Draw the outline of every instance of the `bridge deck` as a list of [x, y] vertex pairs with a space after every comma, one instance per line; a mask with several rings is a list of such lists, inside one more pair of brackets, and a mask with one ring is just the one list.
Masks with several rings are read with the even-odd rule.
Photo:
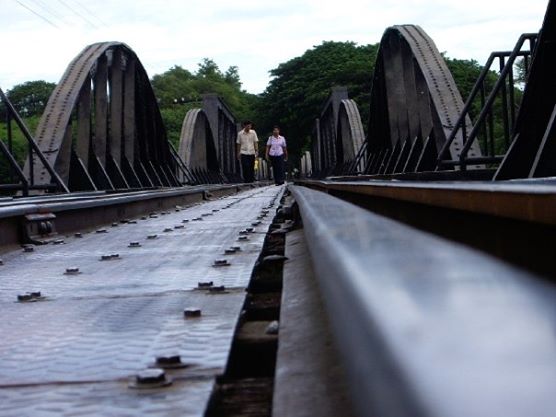
[[[264, 187], [166, 214], [162, 214], [107, 228], [105, 233], [87, 233], [81, 237], [66, 237], [64, 243], [36, 247], [34, 252], [13, 251], [3, 255], [4, 266], [0, 266], [0, 302], [3, 315], [0, 343], [0, 415], [147, 415], [202, 415], [211, 392], [215, 376], [224, 370], [238, 317], [244, 301], [244, 293], [271, 219], [266, 216], [248, 237], [248, 241], [238, 242], [239, 233], [257, 219], [263, 208], [273, 204], [282, 189], [275, 187]], [[153, 365], [156, 357], [179, 354], [187, 367], [166, 372], [175, 382], [163, 390], [141, 390], [128, 388], [136, 373]], [[17, 302], [17, 295], [39, 290], [44, 299], [36, 302]], [[227, 287], [224, 293], [197, 289], [198, 283], [208, 281]], [[201, 308], [201, 317], [185, 319], [183, 313], [186, 308]], [[241, 252], [224, 256], [225, 248], [241, 245]], [[228, 259], [230, 266], [213, 267], [215, 259]], [[70, 267], [79, 267], [79, 274], [73, 275], [64, 273]], [[118, 258], [102, 261], [101, 256], [118, 253]], [[128, 247], [134, 241], [140, 242], [141, 247]], [[155, 240], [146, 238], [156, 234]]]

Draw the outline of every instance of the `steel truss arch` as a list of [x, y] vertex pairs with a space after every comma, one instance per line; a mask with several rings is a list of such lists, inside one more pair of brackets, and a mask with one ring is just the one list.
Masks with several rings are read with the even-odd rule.
[[[122, 42], [104, 42], [90, 45], [83, 49], [69, 65], [50, 98], [38, 126], [36, 135], [37, 143], [49, 162], [71, 190], [102, 190], [180, 185], [176, 177], [176, 162], [170, 150], [157, 101], [145, 70], [133, 50]], [[50, 183], [50, 174], [44, 169], [33, 172], [27, 163], [26, 174], [38, 184]]]
[[[365, 171], [370, 174], [386, 174], [432, 170], [436, 168], [437, 153], [446, 141], [464, 106], [463, 102], [452, 75], [433, 41], [418, 25], [400, 25], [387, 28], [381, 40], [372, 85]], [[453, 159], [457, 158], [463, 146], [463, 135], [456, 137], [447, 151]], [[480, 148], [474, 145], [469, 154], [475, 156], [480, 156]], [[470, 120], [466, 120], [466, 124], [470, 126]]]

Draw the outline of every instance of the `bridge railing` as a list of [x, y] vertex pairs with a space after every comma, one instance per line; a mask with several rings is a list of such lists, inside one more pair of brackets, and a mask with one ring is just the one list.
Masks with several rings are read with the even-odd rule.
[[[6, 127], [6, 138], [0, 137], [0, 153], [7, 162], [7, 173], [0, 173], [0, 183], [0, 191], [13, 192], [21, 192], [23, 196], [27, 196], [31, 190], [40, 190], [69, 192], [69, 190], [60, 177], [46, 159], [26, 125], [5, 93], [0, 88], [0, 105], [3, 105]], [[14, 150], [14, 122], [19, 129], [24, 139], [28, 149], [27, 158], [31, 174], [28, 178], [25, 174], [17, 159], [17, 156]], [[42, 165], [51, 176], [53, 183], [41, 185], [35, 184], [33, 173], [37, 166], [37, 164]]]
[[[526, 80], [538, 33], [527, 33], [520, 36], [519, 40], [512, 51], [494, 52], [490, 55], [481, 72], [449, 136], [438, 154], [437, 169], [447, 169], [458, 168], [465, 170], [472, 165], [495, 165], [501, 162], [510, 145], [512, 132], [515, 122], [520, 100], [516, 95], [520, 94], [514, 74], [518, 59], [522, 59], [524, 74]], [[459, 152], [459, 157], [454, 159], [449, 156], [449, 151], [454, 143], [454, 139], [460, 135], [463, 139], [463, 147], [455, 150]], [[482, 156], [477, 157], [469, 157], [469, 151], [476, 140], [480, 143]], [[473, 120], [471, 130], [465, 120], [469, 119]], [[498, 76], [494, 82], [493, 74], [497, 72]]]

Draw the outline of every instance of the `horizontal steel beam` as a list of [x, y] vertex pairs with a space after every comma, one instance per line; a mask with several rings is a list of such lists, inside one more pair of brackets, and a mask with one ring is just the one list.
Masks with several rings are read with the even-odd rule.
[[554, 334], [556, 315], [553, 301], [556, 295], [554, 286], [520, 270], [471, 249], [431, 235], [362, 209], [326, 194], [303, 187], [290, 186], [292, 193], [298, 205], [316, 275], [343, 359], [348, 371], [350, 388], [360, 416], [400, 417], [404, 416], [480, 417], [533, 415], [537, 417], [548, 417], [556, 414], [553, 391], [556, 381], [556, 340]]

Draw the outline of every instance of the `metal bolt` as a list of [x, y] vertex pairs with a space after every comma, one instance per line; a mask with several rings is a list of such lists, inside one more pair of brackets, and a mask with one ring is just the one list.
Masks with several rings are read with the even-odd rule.
[[243, 235], [238, 237], [238, 241], [247, 241], [249, 240], [248, 236]]
[[246, 230], [242, 230], [238, 233], [241, 235], [247, 235], [249, 232]]
[[81, 238], [83, 237], [82, 233], [75, 233], [74, 236], [76, 238]]
[[17, 295], [17, 299], [19, 302], [23, 302], [32, 300], [32, 298], [31, 294], [19, 294], [21, 295]]
[[133, 242], [130, 242], [128, 247], [134, 248], [138, 247], [142, 247], [141, 246], [140, 242], [136, 241], [131, 241]]
[[213, 209], [212, 212], [215, 213], [221, 211], [218, 209]]
[[198, 288], [208, 288], [213, 286], [213, 281], [209, 281], [205, 282], [198, 282]]
[[102, 255], [101, 258], [102, 261], [105, 261], [119, 259], [119, 254], [115, 253], [112, 254]]
[[213, 214], [211, 213], [204, 213], [200, 216], [205, 217], [210, 216]]
[[254, 232], [254, 228], [253, 227], [249, 227], [245, 229], [248, 233], [250, 233]]
[[65, 244], [64, 243], [64, 239], [56, 239], [58, 240], [54, 240], [53, 243], [55, 245]]
[[66, 268], [66, 270], [65, 274], [68, 275], [75, 275], [80, 273], [80, 271], [78, 267], [68, 267], [70, 268]]
[[169, 355], [167, 356], [158, 356], [157, 355], [155, 364], [161, 368], [168, 369], [182, 368], [188, 366], [181, 361], [181, 356], [179, 355]]
[[182, 220], [182, 223], [188, 223], [189, 221], [189, 219], [186, 219]]
[[153, 240], [157, 238], [157, 235], [155, 234], [151, 234], [153, 235], [148, 235], [147, 238], [149, 240]]
[[147, 216], [143, 216], [142, 215], [141, 220], [147, 220]]
[[198, 308], [185, 308], [183, 312], [185, 318], [197, 318], [201, 316], [201, 310]]
[[194, 218], [193, 221], [201, 221], [204, 219], [201, 217], [196, 217], [198, 218]]
[[171, 228], [165, 228], [164, 231], [166, 233], [171, 232], [174, 230]]
[[227, 255], [235, 254], [237, 251], [233, 249], [229, 248], [231, 249], [225, 249], [225, 252], [223, 252]]
[[131, 222], [130, 221], [129, 219], [122, 219], [120, 222], [124, 224], [127, 223]]
[[137, 221], [135, 220], [131, 220], [126, 223], [130, 224], [137, 224]]
[[116, 222], [114, 222], [114, 224], [113, 222], [111, 226], [113, 227], [117, 227], [120, 225]]
[[164, 370], [159, 368], [152, 368], [141, 371], [135, 375], [134, 381], [129, 384], [129, 388], [141, 389], [158, 388], [170, 385], [173, 381], [168, 377], [167, 377]]
[[158, 218], [158, 215], [154, 214], [150, 214], [149, 217], [152, 218]]
[[223, 285], [219, 286], [214, 286], [210, 288], [209, 287], [209, 292], [214, 293], [220, 293], [225, 291], [225, 286]]
[[261, 224], [261, 222], [259, 221], [255, 221], [257, 222], [253, 222], [252, 225], [253, 226], [257, 226]]
[[95, 232], [98, 233], [107, 233], [107, 230], [105, 229], [99, 229]]
[[184, 227], [184, 225], [178, 225], [174, 226], [174, 229], [183, 229]]
[[231, 264], [225, 259], [219, 259], [214, 261], [213, 266], [216, 267], [228, 266]]
[[34, 247], [30, 246], [27, 246], [23, 248], [24, 252], [25, 252], [29, 253], [34, 251]]

